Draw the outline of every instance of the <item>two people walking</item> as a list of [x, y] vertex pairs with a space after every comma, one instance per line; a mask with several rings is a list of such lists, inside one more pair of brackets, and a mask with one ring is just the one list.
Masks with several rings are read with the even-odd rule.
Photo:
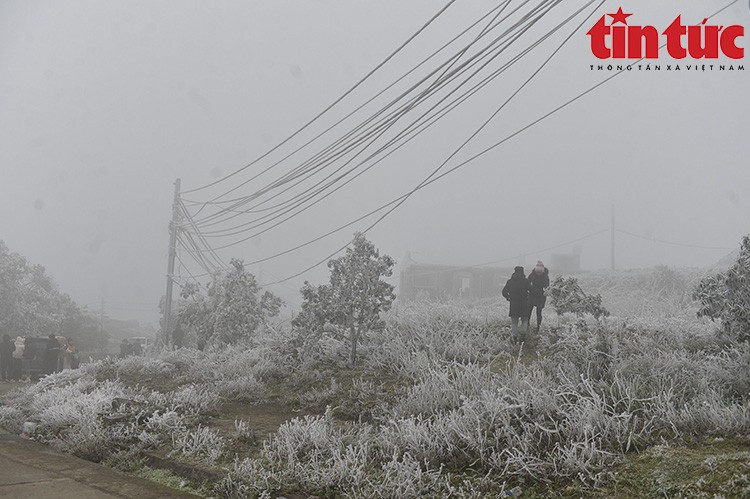
[[[526, 277], [522, 266], [515, 267], [514, 272], [502, 290], [502, 294], [510, 303], [509, 315], [511, 319], [512, 338], [514, 342], [525, 341], [529, 322], [533, 309], [536, 308], [537, 330], [540, 328], [542, 320], [542, 310], [546, 303], [545, 291], [549, 284], [549, 272], [540, 259], [531, 273]], [[519, 331], [519, 321], [521, 326]]]

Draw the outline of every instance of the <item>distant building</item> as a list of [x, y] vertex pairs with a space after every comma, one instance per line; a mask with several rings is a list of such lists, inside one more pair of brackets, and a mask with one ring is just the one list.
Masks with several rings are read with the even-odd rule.
[[423, 298], [437, 299], [450, 298], [483, 298], [499, 296], [503, 286], [513, 272], [513, 268], [479, 267], [469, 267], [427, 264], [417, 264], [408, 259], [400, 274], [399, 293], [400, 300], [407, 301]]
[[553, 268], [560, 273], [564, 273], [577, 272], [581, 270], [580, 259], [581, 261], [581, 253], [569, 253], [567, 254], [551, 254], [551, 268]]

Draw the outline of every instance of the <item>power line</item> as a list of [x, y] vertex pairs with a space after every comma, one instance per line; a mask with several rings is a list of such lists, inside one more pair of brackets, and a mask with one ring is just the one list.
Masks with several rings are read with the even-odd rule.
[[[245, 265], [250, 265], [263, 262], [289, 253], [313, 243], [342, 230], [387, 208], [392, 205], [404, 200], [414, 192], [429, 185], [455, 170], [462, 167], [515, 136], [529, 128], [550, 115], [576, 100], [578, 98], [574, 98], [563, 105], [495, 144], [444, 173], [423, 183], [411, 191], [363, 215], [324, 234], [304, 243], [271, 256], [251, 262]], [[347, 244], [321, 261], [299, 273], [282, 280], [271, 283], [269, 284], [275, 284], [279, 282], [284, 282], [300, 275], [323, 263], [349, 245]], [[559, 25], [557, 29], [567, 23], [589, 5], [594, 2], [591, 1], [573, 15]], [[585, 92], [578, 97], [586, 94]], [[375, 223], [378, 223], [383, 217]], [[366, 230], [370, 230], [371, 226]]]
[[[425, 187], [435, 181], [454, 171], [493, 149], [559, 110], [591, 91], [591, 89], [571, 100], [549, 113], [499, 142], [485, 149], [478, 154], [474, 156], [436, 177], [437, 172], [443, 168], [449, 159], [455, 156], [455, 153], [453, 154], [418, 185], [408, 193], [402, 196], [398, 201], [394, 200], [396, 204], [363, 231], [365, 233], [374, 227], [400, 206], [415, 192]], [[551, 59], [580, 28], [593, 13], [600, 8], [606, 0], [601, 0], [599, 4], [563, 42], [531, 77], [524, 82], [517, 92], [512, 95], [511, 98], [515, 95], [532, 80]], [[349, 242], [322, 260], [300, 272], [284, 279], [281, 282], [292, 279], [301, 275], [323, 263], [334, 256], [351, 244]], [[509, 102], [507, 100], [480, 128], [480, 130], [485, 127], [494, 116]], [[576, 15], [594, 2], [590, 1], [574, 15]], [[478, 132], [475, 132], [469, 139], [473, 138]], [[463, 148], [469, 140], [459, 147]], [[565, 22], [569, 22], [571, 17]]]
[[390, 54], [381, 62], [352, 87], [299, 129], [280, 143], [252, 162], [244, 167], [234, 172], [211, 183], [191, 190], [183, 191], [186, 193], [192, 193], [210, 187], [226, 180], [243, 171], [267, 156], [285, 144], [305, 129], [316, 121], [350, 94], [396, 55], [431, 24], [457, 0], [450, 0], [417, 31], [412, 35], [394, 51]]
[[728, 251], [734, 248], [723, 247], [707, 246], [675, 242], [659, 239], [655, 237], [650, 237], [619, 229], [616, 229], [616, 233], [617, 232], [637, 238], [657, 243], [676, 246], [700, 249], [717, 250], [721, 250]]
[[[585, 96], [606, 83], [623, 72], [625, 70], [617, 72], [545, 114], [510, 135], [481, 151], [477, 154], [437, 176], [429, 180], [408, 193], [366, 214], [359, 218], [309, 242], [263, 260], [266, 260], [284, 254], [312, 243], [352, 225], [406, 198], [416, 191], [427, 186], [471, 162], [487, 153], [530, 128]], [[304, 273], [318, 265], [345, 248], [345, 246], [334, 253], [322, 261], [299, 273], [277, 282], [284, 282], [300, 275]], [[713, 17], [737, 2], [737, 0], [735, 0], [709, 17]]]
[[[427, 123], [421, 130], [417, 129], [415, 134], [407, 138], [406, 141], [410, 140], [423, 131], [448, 112], [460, 104], [496, 77], [511, 65], [524, 56], [531, 50], [537, 46], [543, 41], [565, 24], [566, 23], [561, 23], [560, 25], [540, 39], [514, 58], [514, 59], [490, 75], [486, 77], [483, 81], [476, 85], [460, 97], [456, 99], [447, 106], [431, 117], [432, 121]], [[353, 180], [353, 177], [343, 184], [316, 201], [284, 219], [282, 222], [287, 220], [296, 215], [309, 208]], [[263, 233], [264, 232], [278, 225], [278, 223], [266, 229], [241, 240], [219, 247], [218, 249], [225, 248], [245, 241]], [[365, 172], [363, 171], [356, 175], [355, 178]], [[379, 162], [386, 158], [384, 157], [377, 161]], [[531, 21], [535, 22], [538, 21], [538, 18]], [[409, 134], [415, 130], [408, 130]], [[256, 225], [250, 228], [257, 228], [258, 225]], [[397, 147], [401, 147], [405, 142]], [[369, 169], [375, 165], [370, 165]], [[390, 155], [393, 151], [392, 151], [387, 154]], [[418, 123], [417, 119], [414, 123]], [[433, 106], [433, 109], [437, 106]], [[424, 123], [420, 125], [421, 127]], [[209, 235], [208, 237], [213, 237]]]
[[[211, 264], [203, 257], [202, 250], [197, 247], [197, 243], [190, 237], [190, 234], [184, 233], [188, 240], [187, 242], [182, 239], [183, 234], [178, 235], [177, 239], [180, 244], [182, 249], [204, 270], [206, 271], [206, 276], [215, 273], [219, 268]], [[180, 262], [184, 265], [184, 262]]]
[[[325, 186], [312, 193], [304, 195], [297, 203], [289, 208], [283, 209], [279, 215], [270, 214], [253, 221], [245, 223], [235, 227], [222, 229], [218, 231], [204, 232], [207, 237], [224, 237], [240, 234], [267, 224], [300, 206], [322, 192], [327, 188], [362, 165], [393, 144], [406, 137], [406, 139], [393, 150], [383, 157], [328, 193], [314, 201], [310, 204], [271, 227], [246, 238], [223, 246], [219, 249], [243, 242], [264, 232], [290, 219], [320, 202], [364, 173], [428, 128], [445, 115], [513, 64], [528, 52], [528, 49], [505, 65], [498, 71], [487, 77], [479, 84], [474, 87], [433, 115], [425, 122], [420, 123], [423, 118], [440, 105], [457, 90], [471, 79], [470, 77], [421, 116], [407, 127], [394, 138], [347, 172]], [[515, 39], [532, 26], [528, 25], [521, 33], [516, 34]], [[259, 220], [272, 217], [264, 222]], [[413, 129], [413, 126], [419, 123], [418, 127]], [[540, 41], [530, 47], [535, 47]], [[234, 229], [236, 232], [226, 232]], [[533, 22], [539, 21], [537, 17]], [[239, 230], [240, 226], [246, 228]], [[499, 52], [493, 58], [499, 56]], [[485, 64], [489, 64], [492, 59]]]
[[[495, 7], [463, 31], [435, 51], [406, 73], [379, 92], [322, 132], [306, 142], [291, 153], [284, 157], [251, 178], [241, 183], [232, 189], [204, 204], [210, 204], [229, 193], [243, 186], [268, 171], [306, 147], [321, 137], [365, 107], [404, 79], [473, 28], [499, 8], [504, 10], [510, 0], [506, 0], [506, 2]], [[400, 97], [360, 125], [344, 137], [345, 138], [349, 136], [357, 131], [400, 99]], [[219, 203], [237, 202], [237, 199], [233, 200], [226, 200]], [[343, 139], [339, 139], [334, 145], [338, 143]], [[424, 78], [429, 78], [433, 73]], [[526, 0], [524, 4], [530, 1]]]
[[[436, 169], [393, 207], [367, 228], [365, 232], [371, 229], [404, 203], [411, 195], [423, 186], [435, 175], [453, 158], [473, 139], [488, 125], [507, 104], [531, 82], [561, 49], [589, 18], [591, 14], [588, 15], [575, 30], [573, 30], [542, 64], [500, 107], [495, 110], [489, 118], [440, 165]], [[592, 0], [573, 15], [575, 16], [594, 2]], [[601, 1], [595, 10], [597, 10], [606, 0]], [[574, 17], [572, 15], [566, 22], [566, 23]]]
[[[411, 87], [397, 98], [389, 103], [389, 104], [362, 123], [352, 131], [347, 134], [333, 143], [304, 163], [285, 175], [280, 179], [266, 186], [252, 195], [239, 198], [237, 203], [224, 210], [230, 210], [235, 207], [241, 205], [262, 195], [269, 190], [276, 188], [300, 176], [300, 172], [304, 173], [319, 168], [319, 166], [307, 167], [311, 161], [317, 161], [323, 155], [331, 151], [335, 151], [339, 144], [345, 143], [351, 136], [357, 136], [357, 132], [375, 118], [381, 114], [387, 109], [400, 100], [406, 95], [439, 71], [443, 67], [448, 64], [457, 57], [462, 56], [462, 51], [459, 52], [416, 84]], [[390, 127], [394, 120], [393, 115], [404, 115], [404, 110], [414, 106], [422, 96], [420, 96], [405, 104], [401, 108], [387, 116], [383, 121], [375, 127], [370, 127], [365, 136], [373, 133], [377, 133], [385, 123], [386, 128]], [[353, 142], [358, 143], [362, 141], [364, 137], [360, 132], [359, 136]], [[489, 46], [482, 50], [479, 54], [480, 55], [495, 43], [499, 38], [492, 42]], [[209, 216], [208, 218], [219, 216], [223, 213], [222, 212]], [[351, 139], [344, 151], [351, 148]], [[198, 224], [202, 224], [206, 219], [201, 219]], [[454, 78], [457, 74], [452, 74], [450, 78]], [[340, 150], [334, 155], [341, 155]], [[503, 21], [499, 21], [495, 26], [499, 25]], [[481, 38], [484, 34], [483, 32], [477, 39]], [[326, 160], [332, 159], [330, 154]], [[484, 32], [489, 31], [485, 28]], [[439, 84], [444, 82], [435, 82]], [[530, 0], [526, 0], [525, 4]], [[433, 87], [436, 85], [433, 82]], [[465, 51], [465, 48], [461, 50]]]
[[[220, 216], [224, 213], [255, 199], [261, 196], [270, 190], [289, 182], [295, 178], [299, 177], [300, 172], [309, 172], [322, 167], [319, 163], [317, 166], [309, 167], [311, 162], [317, 161], [321, 156], [335, 150], [341, 144], [347, 142], [353, 136], [356, 138], [359, 130], [400, 100], [405, 96], [438, 72], [442, 68], [461, 55], [464, 52], [460, 51], [459, 52], [414, 85], [379, 111], [359, 125], [354, 129], [296, 168], [291, 172], [286, 174], [279, 179], [262, 188], [251, 195], [236, 199], [237, 202], [229, 208], [225, 208], [214, 214], [197, 221], [199, 225], [204, 225], [207, 221]], [[386, 126], [386, 129], [394, 124], [393, 115], [403, 115], [406, 108], [407, 110], [417, 104], [420, 99], [424, 97], [424, 93], [419, 97], [415, 98], [405, 104], [400, 108], [383, 119], [379, 125], [370, 128], [364, 136], [360, 133], [358, 138], [353, 141], [356, 143], [361, 142], [366, 136], [377, 132]], [[476, 56], [480, 55], [490, 47], [503, 37], [498, 37], [481, 51]], [[440, 88], [435, 86], [436, 83], [445, 84], [446, 81], [433, 83], [431, 87]], [[494, 25], [493, 28], [509, 17], [508, 15], [502, 20]], [[272, 167], [278, 164], [289, 156], [272, 165]], [[450, 78], [454, 78], [458, 73], [453, 73]], [[240, 214], [248, 212], [248, 210], [243, 210]], [[481, 34], [475, 41], [485, 35]], [[524, 4], [528, 3], [529, 0], [525, 0]], [[351, 148], [350, 144], [345, 150]], [[249, 180], [239, 185], [242, 186]], [[465, 51], [468, 46], [461, 50]], [[514, 12], [521, 8], [519, 6]], [[335, 154], [340, 155], [341, 151]]]
[[221, 258], [217, 253], [206, 240], [205, 238], [198, 229], [193, 218], [190, 214], [185, 205], [180, 200], [180, 207], [184, 215], [187, 219], [189, 223], [195, 230], [196, 235], [206, 248], [210, 254], [215, 260], [218, 264], [219, 267], [226, 267], [227, 265]]
[[[202, 284], [190, 271], [181, 259], [178, 253], [177, 258], [183, 266], [189, 277], [194, 281], [196, 285], [203, 289], [207, 290], [207, 287]], [[181, 278], [181, 276], [174, 276], [177, 277]], [[188, 278], [185, 280], [189, 282]], [[180, 286], [183, 287], [185, 286]]]

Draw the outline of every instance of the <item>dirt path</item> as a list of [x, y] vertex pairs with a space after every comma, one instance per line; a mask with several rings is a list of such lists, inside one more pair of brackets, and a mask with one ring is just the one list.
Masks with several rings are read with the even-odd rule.
[[[0, 498], [48, 499], [99, 499], [122, 498], [154, 499], [159, 498], [192, 498], [196, 496], [139, 478], [126, 475], [101, 465], [56, 452], [49, 447], [10, 433], [0, 427]], [[27, 385], [22, 382], [0, 382], [0, 398], [18, 387]]]
[[126, 475], [101, 465], [67, 455], [60, 454], [41, 444], [8, 433], [0, 428], [0, 498], [51, 499], [71, 498], [80, 499], [136, 498], [141, 499], [172, 498], [193, 498], [197, 496], [178, 491], [143, 479]]

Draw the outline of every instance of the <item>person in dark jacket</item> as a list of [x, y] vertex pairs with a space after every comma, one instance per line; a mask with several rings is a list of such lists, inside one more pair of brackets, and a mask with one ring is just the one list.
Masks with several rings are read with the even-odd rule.
[[12, 355], [15, 349], [15, 345], [11, 340], [10, 335], [4, 334], [2, 343], [0, 343], [0, 379], [3, 381], [7, 381], [11, 379], [11, 367], [13, 359]]
[[58, 365], [58, 359], [60, 351], [60, 344], [54, 334], [50, 334], [48, 338], [48, 343], [44, 355], [44, 373], [48, 375], [56, 372]]
[[534, 270], [529, 274], [528, 279], [530, 286], [530, 304], [528, 312], [528, 319], [529, 323], [534, 308], [536, 307], [537, 331], [540, 327], [542, 322], [542, 310], [546, 303], [546, 299], [545, 290], [550, 286], [549, 273], [542, 260], [538, 260]]
[[[507, 282], [502, 291], [502, 295], [510, 302], [509, 316], [511, 317], [512, 329], [512, 337], [513, 341], [525, 341], [525, 337], [528, 324], [529, 297], [530, 285], [528, 280], [526, 279], [523, 267], [517, 265], [511, 277]], [[521, 322], [521, 327], [519, 336], [518, 324], [520, 318]]]
[[129, 344], [129, 343], [128, 339], [123, 339], [120, 345], [120, 352], [119, 356], [120, 358], [124, 358], [128, 356], [133, 355], [133, 346]]
[[179, 349], [183, 347], [185, 336], [185, 332], [182, 327], [181, 323], [178, 319], [173, 332], [173, 343], [174, 349]]
[[139, 340], [134, 340], [134, 341], [131, 346], [131, 353], [136, 356], [142, 356], [143, 354], [143, 350], [141, 344]]

